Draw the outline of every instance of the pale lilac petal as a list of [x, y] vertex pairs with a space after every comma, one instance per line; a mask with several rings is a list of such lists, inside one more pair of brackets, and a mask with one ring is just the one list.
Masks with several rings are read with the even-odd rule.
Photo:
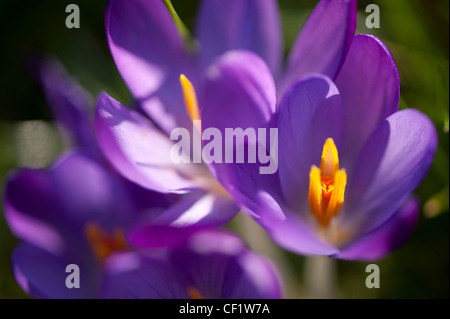
[[374, 261], [384, 257], [389, 253], [403, 246], [410, 237], [415, 229], [419, 218], [420, 207], [417, 199], [412, 198], [402, 205], [399, 210], [394, 213], [392, 217], [383, 224], [370, 232], [361, 236], [341, 249], [341, 252], [333, 257], [341, 259], [369, 261]]
[[282, 39], [281, 26], [278, 8], [276, 1], [272, 0], [233, 0], [229, 1], [213, 0], [204, 0], [201, 4], [197, 21], [197, 36], [200, 42], [200, 53], [201, 64], [206, 67], [213, 62], [215, 58], [229, 50], [240, 49], [246, 49], [254, 52], [264, 59], [270, 68], [274, 75], [278, 74], [282, 56]]
[[172, 161], [170, 153], [173, 144], [166, 135], [156, 129], [150, 121], [141, 115], [127, 108], [104, 93], [100, 97], [97, 105], [95, 121], [95, 126], [100, 145], [107, 158], [122, 175], [134, 182], [146, 188], [163, 192], [183, 192], [187, 189], [198, 187], [190, 176], [198, 170], [194, 165], [181, 163], [177, 164]]
[[336, 84], [340, 92], [345, 109], [346, 134], [341, 161], [343, 166], [350, 170], [365, 142], [376, 128], [390, 115], [398, 110], [400, 93], [400, 87], [398, 71], [393, 58], [388, 48], [379, 39], [370, 35], [357, 35], [353, 41], [345, 62], [336, 80]]
[[159, 211], [155, 216], [147, 216], [145, 219], [141, 219], [136, 228], [130, 232], [129, 237], [130, 242], [139, 246], [144, 246], [148, 248], [171, 247], [184, 241], [187, 235], [194, 233], [202, 229], [213, 228], [223, 226], [235, 216], [239, 209], [231, 198], [210, 193], [200, 192], [193, 192], [183, 196], [181, 199], [164, 211]]
[[221, 56], [207, 71], [204, 88], [204, 93], [201, 100], [201, 117], [203, 130], [209, 127], [217, 128], [222, 131], [226, 128], [240, 128], [245, 129], [249, 127], [255, 128], [266, 127], [276, 108], [276, 94], [275, 85], [270, 71], [264, 61], [255, 54], [248, 51], [231, 51]]
[[189, 119], [184, 109], [182, 92], [179, 86], [178, 78], [181, 73], [187, 74], [192, 81], [195, 77], [186, 52], [174, 22], [163, 2], [159, 0], [113, 0], [108, 3], [105, 13], [105, 20], [108, 42], [112, 55], [123, 78], [135, 98], [141, 103], [141, 107], [152, 116], [164, 130], [168, 131], [179, 125], [183, 126], [189, 123]]
[[[265, 175], [260, 173], [259, 167], [270, 165], [267, 163], [260, 165], [258, 150], [262, 145], [257, 145], [257, 140], [246, 138], [242, 141], [227, 139], [227, 130], [241, 129], [246, 132], [247, 128], [254, 133], [256, 139], [258, 134], [258, 129], [269, 130], [276, 106], [276, 96], [274, 83], [269, 70], [261, 58], [253, 53], [244, 51], [233, 51], [224, 55], [209, 69], [205, 87], [205, 92], [202, 105], [202, 127], [204, 134], [206, 130], [212, 128], [219, 131], [222, 137], [221, 156], [220, 162], [215, 161], [209, 165], [213, 173], [225, 189], [232, 194], [235, 199], [240, 200], [242, 196], [251, 197], [256, 194], [258, 189], [263, 189], [273, 181], [272, 189], [277, 187], [276, 167], [272, 173]], [[236, 149], [245, 148], [244, 153], [248, 153], [249, 147], [253, 147], [255, 155], [255, 162], [251, 164], [248, 155], [244, 155], [243, 163], [237, 163]], [[230, 163], [226, 163], [229, 154], [233, 157]], [[270, 142], [270, 138], [266, 138], [266, 142]], [[268, 151], [268, 145], [264, 145]]]
[[355, 33], [356, 25], [356, 13], [357, 5], [356, 0], [321, 0], [313, 11], [303, 27], [293, 47], [289, 56], [285, 75], [279, 87], [281, 94], [296, 80], [300, 77], [308, 73], [321, 73], [333, 79], [338, 73], [344, 61]]
[[309, 173], [312, 165], [320, 166], [322, 150], [326, 139], [332, 137], [339, 151], [343, 137], [344, 129], [344, 110], [339, 93], [335, 85], [328, 77], [320, 75], [312, 75], [302, 79], [289, 88], [280, 103], [277, 120], [277, 126], [279, 130], [279, 170], [280, 180], [284, 196], [288, 203], [295, 207], [299, 207], [308, 200], [307, 198], [309, 183]]
[[433, 123], [422, 113], [413, 109], [406, 109], [393, 114], [378, 127], [366, 143], [356, 164], [354, 174], [347, 187], [346, 191], [348, 195], [344, 204], [342, 217], [346, 223], [352, 223], [362, 230], [367, 232], [379, 226], [389, 219], [392, 215], [410, 195], [413, 190], [418, 186], [426, 174], [432, 162], [437, 144], [437, 134]]

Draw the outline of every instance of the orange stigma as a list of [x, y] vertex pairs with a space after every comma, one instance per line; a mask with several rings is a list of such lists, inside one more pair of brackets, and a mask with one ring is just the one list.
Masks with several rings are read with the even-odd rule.
[[347, 179], [347, 175], [345, 169], [339, 169], [339, 162], [338, 151], [332, 138], [328, 138], [325, 142], [322, 154], [320, 168], [314, 165], [311, 168], [310, 173], [309, 196], [309, 203], [312, 214], [316, 217], [317, 221], [323, 226], [328, 226], [332, 217], [337, 216], [344, 202], [344, 196]]
[[123, 232], [119, 230], [116, 230], [111, 234], [106, 233], [102, 227], [98, 223], [90, 223], [86, 224], [85, 229], [85, 233], [87, 240], [90, 245], [95, 256], [97, 257], [98, 261], [102, 262], [113, 253], [124, 250], [128, 248]]
[[195, 287], [194, 287], [191, 286], [186, 289], [187, 295], [188, 295], [190, 299], [204, 299], [203, 295], [201, 294], [199, 290]]

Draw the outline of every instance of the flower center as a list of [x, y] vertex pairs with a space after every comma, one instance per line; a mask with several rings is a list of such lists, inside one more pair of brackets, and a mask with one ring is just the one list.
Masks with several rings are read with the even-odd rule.
[[190, 287], [187, 287], [186, 292], [190, 299], [204, 299], [203, 295], [201, 293], [198, 289], [198, 288], [192, 286], [188, 286]]
[[343, 204], [346, 184], [347, 180], [347, 175], [344, 169], [339, 169], [339, 159], [337, 149], [332, 138], [328, 138], [325, 142], [322, 154], [320, 168], [313, 165], [310, 171], [309, 198], [309, 203], [312, 214], [315, 216], [320, 225], [325, 226], [329, 225], [331, 218], [338, 215]]
[[94, 222], [86, 223], [85, 230], [85, 234], [88, 242], [94, 254], [99, 262], [102, 262], [113, 253], [124, 250], [128, 248], [124, 235], [123, 231], [119, 230], [115, 230], [112, 234], [107, 232], [98, 224]]

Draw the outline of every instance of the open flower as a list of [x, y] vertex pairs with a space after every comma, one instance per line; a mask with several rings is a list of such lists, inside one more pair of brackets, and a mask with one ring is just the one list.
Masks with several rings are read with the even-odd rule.
[[[150, 200], [153, 196], [154, 191], [142, 187], [118, 174], [104, 157], [98, 143], [93, 126], [93, 115], [91, 111], [91, 103], [92, 99], [86, 91], [70, 76], [58, 61], [50, 59], [36, 59], [33, 68], [42, 87], [57, 124], [63, 129], [63, 136], [67, 136], [73, 147], [102, 166], [107, 173], [113, 175], [117, 183], [133, 192], [140, 198], [144, 198], [146, 192]], [[221, 225], [230, 219], [230, 214], [227, 214], [228, 208], [224, 213], [221, 207], [235, 207], [229, 196], [227, 198], [207, 196], [203, 190], [192, 191], [186, 196], [172, 195], [171, 200], [171, 205], [158, 211], [158, 214], [147, 215], [145, 219], [140, 221], [135, 227], [149, 229], [151, 226], [155, 239], [154, 246], [159, 247], [171, 245], [181, 237], [198, 229]], [[211, 206], [215, 206], [215, 214], [211, 213]], [[192, 174], [196, 173], [191, 170], [186, 173]], [[215, 182], [220, 189], [220, 185]]]
[[[105, 14], [105, 20], [108, 42], [114, 60], [123, 78], [144, 114], [130, 110], [105, 94], [99, 100], [96, 113], [96, 131], [103, 151], [112, 164], [122, 175], [144, 187], [158, 191], [181, 193], [196, 191], [203, 207], [208, 207], [210, 211], [190, 223], [201, 223], [205, 217], [209, 223], [221, 224], [229, 221], [239, 209], [230, 196], [216, 180], [204, 164], [174, 164], [169, 155], [173, 143], [168, 136], [174, 128], [186, 128], [193, 135], [196, 129], [191, 120], [198, 120], [199, 108], [192, 96], [202, 97], [205, 93], [203, 83], [205, 71], [221, 54], [233, 49], [246, 49], [257, 53], [268, 65], [272, 74], [278, 79], [279, 90], [283, 91], [297, 78], [309, 72], [319, 72], [334, 78], [342, 65], [355, 31], [356, 11], [356, 1], [326, 0], [320, 2], [313, 12], [299, 35], [288, 60], [286, 71], [282, 70], [281, 59], [282, 53], [281, 27], [276, 0], [255, 1], [239, 0], [228, 1], [206, 0], [201, 2], [196, 25], [196, 35], [199, 46], [192, 52], [186, 48], [174, 22], [162, 1], [156, 0], [113, 0], [108, 3]], [[217, 121], [224, 115], [225, 111], [217, 114]], [[180, 89], [180, 74], [184, 80]], [[197, 94], [190, 94], [193, 86]]]
[[[124, 184], [120, 178], [89, 157], [79, 153], [71, 153], [60, 158], [50, 170], [43, 170], [22, 169], [12, 173], [6, 184], [4, 196], [4, 206], [5, 216], [11, 231], [24, 242], [13, 252], [13, 267], [16, 280], [27, 293], [36, 298], [99, 298], [103, 265], [109, 256], [117, 252], [130, 249], [125, 233], [141, 219], [166, 209], [169, 203], [164, 195], [139, 188], [132, 183]], [[76, 264], [80, 270], [80, 289], [69, 289], [66, 285], [66, 267], [71, 264]]]
[[[399, 99], [399, 77], [393, 58], [384, 44], [374, 36], [356, 35], [344, 64], [335, 81], [323, 75], [313, 74], [304, 77], [292, 85], [282, 97], [276, 109], [274, 84], [268, 68], [254, 68], [261, 60], [256, 55], [246, 52], [235, 52], [224, 55], [210, 70], [204, 98], [200, 103], [205, 105], [201, 115], [203, 128], [216, 127], [222, 130], [228, 127], [277, 127], [279, 136], [278, 175], [259, 175], [258, 164], [234, 164], [212, 163], [212, 170], [219, 181], [240, 204], [244, 206], [281, 246], [300, 254], [327, 255], [348, 259], [370, 260], [379, 258], [403, 244], [413, 229], [418, 216], [418, 202], [409, 198], [412, 191], [417, 187], [431, 165], [437, 141], [434, 125], [426, 116], [416, 110], [409, 109], [398, 111]], [[216, 120], [218, 113], [224, 115], [225, 112], [240, 112], [241, 118], [222, 116], [221, 121]], [[273, 114], [269, 121], [267, 113]]]
[[188, 237], [183, 243], [171, 248], [161, 256], [150, 256], [140, 253], [129, 252], [116, 255], [109, 260], [105, 267], [106, 276], [103, 292], [103, 297], [108, 298], [197, 299], [274, 299], [282, 297], [282, 290], [277, 271], [268, 260], [248, 250], [239, 238], [229, 233], [213, 231], [200, 231]]

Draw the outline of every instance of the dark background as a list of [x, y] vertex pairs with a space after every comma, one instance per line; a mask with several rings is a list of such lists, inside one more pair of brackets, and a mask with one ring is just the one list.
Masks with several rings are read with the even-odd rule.
[[[381, 270], [381, 288], [369, 290], [364, 285], [366, 263], [342, 261], [337, 261], [338, 296], [345, 298], [449, 298], [449, 222], [448, 218], [449, 150], [448, 130], [449, 76], [448, 68], [449, 4], [448, 0], [374, 0], [358, 2], [358, 33], [372, 33], [381, 38], [391, 50], [398, 65], [401, 81], [402, 107], [416, 108], [427, 114], [433, 121], [439, 134], [439, 146], [434, 163], [427, 177], [415, 193], [425, 207], [416, 233], [406, 246], [377, 263]], [[130, 96], [115, 67], [107, 46], [104, 28], [103, 13], [106, 1], [79, 0], [73, 1], [27, 1], [1, 0], [0, 5], [0, 44], [0, 184], [2, 188], [5, 175], [10, 169], [23, 164], [19, 159], [22, 150], [17, 142], [18, 126], [25, 121], [40, 120], [51, 128], [51, 114], [39, 86], [34, 82], [29, 65], [30, 58], [38, 54], [49, 54], [59, 59], [74, 77], [95, 97], [101, 90], [105, 90], [116, 98], [124, 102], [131, 101]], [[3, 215], [0, 210], [0, 298], [19, 298], [26, 297], [15, 282], [10, 269], [11, 253], [17, 242], [6, 226]], [[317, 1], [280, 0], [286, 53], [288, 51], [307, 16]], [[292, 271], [296, 284], [293, 291], [288, 291], [288, 297], [302, 296], [305, 262], [305, 258], [281, 251], [277, 254]], [[198, 1], [173, 0], [174, 7], [188, 28], [193, 28]], [[367, 29], [364, 24], [366, 18], [365, 7], [371, 3], [379, 4], [381, 14], [381, 29]], [[65, 25], [66, 14], [65, 9], [70, 2], [80, 7], [81, 29], [67, 29]], [[52, 150], [47, 152], [47, 162], [64, 146], [56, 134], [55, 141], [51, 140]]]

